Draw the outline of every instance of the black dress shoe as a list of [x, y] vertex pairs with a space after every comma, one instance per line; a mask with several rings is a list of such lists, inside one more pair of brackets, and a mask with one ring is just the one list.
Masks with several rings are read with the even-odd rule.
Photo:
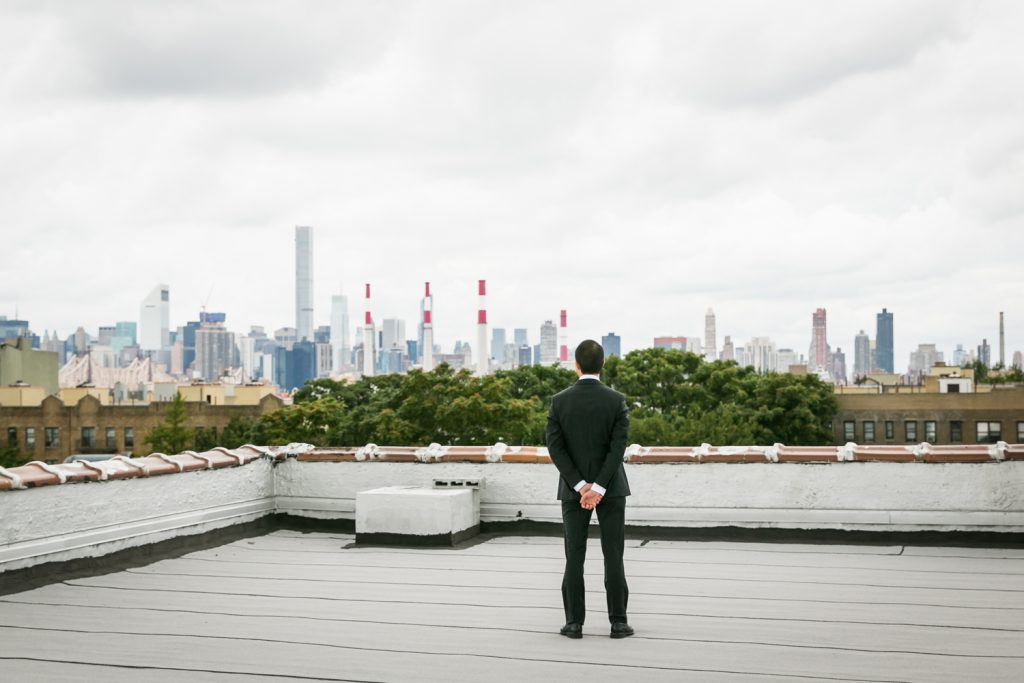
[[610, 636], [612, 638], [625, 638], [634, 635], [634, 629], [625, 622], [616, 622], [611, 625]]
[[570, 622], [564, 625], [560, 630], [560, 634], [569, 638], [578, 639], [582, 638], [582, 625], [577, 623]]

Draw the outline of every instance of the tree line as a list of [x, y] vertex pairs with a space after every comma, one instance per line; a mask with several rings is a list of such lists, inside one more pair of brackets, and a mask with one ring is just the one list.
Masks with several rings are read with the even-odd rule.
[[[173, 453], [190, 447], [198, 451], [216, 444], [232, 448], [246, 443], [275, 444], [302, 442], [322, 446], [349, 446], [373, 443], [390, 445], [477, 444], [543, 445], [547, 412], [551, 396], [576, 382], [575, 372], [555, 366], [527, 366], [480, 376], [443, 364], [428, 373], [421, 370], [364, 378], [350, 384], [323, 378], [311, 381], [293, 395], [293, 403], [255, 420], [236, 418], [218, 435], [191, 432], [184, 423], [184, 407], [171, 403], [166, 421], [146, 437], [153, 450]], [[721, 445], [765, 444], [820, 445], [832, 442], [831, 422], [839, 408], [832, 386], [812, 375], [762, 374], [729, 360], [708, 362], [696, 355], [675, 350], [645, 349], [607, 359], [601, 380], [625, 395], [630, 409], [630, 441], [648, 446], [716, 444]]]

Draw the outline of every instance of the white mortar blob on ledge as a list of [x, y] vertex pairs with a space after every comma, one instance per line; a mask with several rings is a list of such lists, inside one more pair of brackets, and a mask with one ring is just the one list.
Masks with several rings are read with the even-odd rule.
[[472, 488], [442, 489], [431, 489], [409, 486], [391, 486], [356, 492], [356, 543], [424, 545], [453, 545], [479, 533], [480, 516], [478, 493]]

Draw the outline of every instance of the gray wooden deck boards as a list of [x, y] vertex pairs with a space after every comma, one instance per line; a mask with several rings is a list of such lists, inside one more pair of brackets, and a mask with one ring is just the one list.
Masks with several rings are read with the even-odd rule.
[[441, 681], [583, 680], [614, 675], [626, 681], [833, 680], [868, 681], [1018, 681], [1024, 679], [1024, 550], [834, 546], [629, 541], [627, 553], [631, 619], [638, 636], [617, 642], [607, 638], [599, 545], [592, 544], [588, 564], [590, 614], [583, 641], [569, 641], [556, 634], [563, 621], [560, 602], [561, 544], [558, 538], [501, 537], [458, 550], [351, 548], [351, 536], [282, 531], [126, 571], [64, 582], [0, 598], [0, 680], [215, 681], [268, 680]]

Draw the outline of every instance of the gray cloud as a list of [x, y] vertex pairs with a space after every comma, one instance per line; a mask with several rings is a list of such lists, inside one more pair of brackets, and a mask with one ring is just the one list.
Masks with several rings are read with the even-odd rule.
[[493, 324], [531, 329], [568, 307], [574, 333], [595, 336], [615, 328], [629, 347], [646, 345], [654, 334], [703, 335], [703, 310], [712, 305], [719, 314], [719, 336], [773, 335], [783, 346], [806, 349], [814, 307], [829, 308], [831, 343], [849, 350], [858, 328], [873, 329], [875, 312], [885, 305], [897, 312], [897, 360], [919, 342], [972, 346], [993, 333], [998, 310], [1007, 310], [1012, 348], [1024, 347], [1021, 272], [1005, 263], [1024, 248], [1023, 187], [1024, 71], [1017, 44], [1024, 18], [1016, 5], [992, 3], [589, 4], [373, 3], [192, 3], [27, 4], [0, 11], [0, 199], [13, 241], [0, 313], [12, 314], [15, 301], [36, 325], [60, 330], [136, 317], [138, 301], [157, 280], [171, 283], [174, 322], [191, 318], [213, 287], [210, 306], [226, 309], [236, 330], [255, 322], [274, 328], [292, 321], [291, 229], [297, 222], [315, 225], [318, 323], [326, 323], [328, 296], [342, 284], [352, 294], [366, 280], [377, 284], [378, 316], [414, 317], [422, 280], [435, 282], [439, 341], [473, 339], [474, 279], [489, 278]]

